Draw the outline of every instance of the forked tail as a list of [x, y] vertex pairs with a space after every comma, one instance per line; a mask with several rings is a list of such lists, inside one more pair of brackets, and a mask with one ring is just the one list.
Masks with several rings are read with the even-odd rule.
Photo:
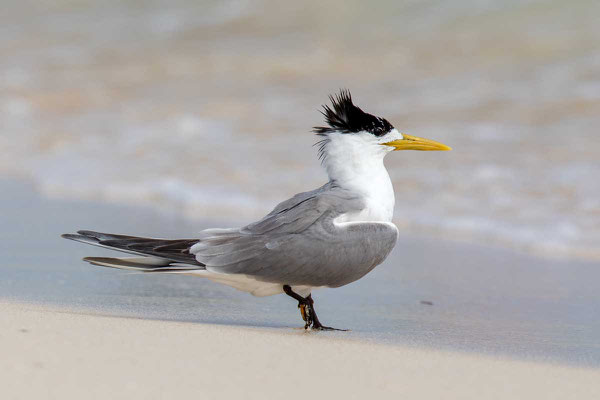
[[82, 259], [95, 265], [123, 269], [136, 270], [144, 272], [179, 272], [191, 270], [205, 270], [204, 265], [196, 260], [195, 256], [189, 252], [190, 248], [200, 240], [196, 239], [181, 239], [169, 240], [111, 234], [91, 231], [82, 230], [74, 234], [66, 234], [60, 235], [64, 238], [101, 247], [137, 255], [138, 257], [117, 258], [103, 257], [86, 257]]

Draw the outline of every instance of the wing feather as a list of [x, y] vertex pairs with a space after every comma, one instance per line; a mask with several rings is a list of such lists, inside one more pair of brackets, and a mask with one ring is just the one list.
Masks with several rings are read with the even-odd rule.
[[[361, 239], [361, 234], [348, 234], [345, 228], [341, 230], [333, 225], [335, 218], [345, 213], [360, 210], [363, 206], [362, 200], [352, 194], [330, 183], [315, 191], [302, 193], [280, 204], [270, 213], [261, 220], [237, 230], [208, 230], [202, 233], [200, 241], [189, 250], [200, 263], [204, 264], [209, 271], [231, 274], [244, 274], [269, 282], [282, 282], [292, 284], [312, 284], [322, 282], [333, 284], [343, 278], [344, 270], [331, 274], [332, 270], [325, 270], [324, 264], [336, 259], [337, 252], [349, 245], [356, 247], [354, 242]], [[362, 262], [360, 268], [368, 270], [371, 266]]]

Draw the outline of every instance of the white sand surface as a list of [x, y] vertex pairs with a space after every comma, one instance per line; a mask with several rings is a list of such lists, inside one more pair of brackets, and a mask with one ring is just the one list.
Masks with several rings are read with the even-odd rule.
[[334, 338], [323, 332], [306, 332], [300, 329], [274, 329], [109, 317], [89, 312], [26, 304], [1, 302], [0, 307], [0, 383], [4, 399], [110, 399], [239, 398], [284, 399], [307, 398], [407, 398], [537, 399], [600, 399], [600, 370], [530, 362], [400, 346], [394, 346]]

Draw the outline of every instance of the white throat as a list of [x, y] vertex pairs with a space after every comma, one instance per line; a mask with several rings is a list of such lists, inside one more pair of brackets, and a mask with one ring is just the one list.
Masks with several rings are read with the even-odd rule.
[[392, 221], [395, 201], [393, 187], [387, 171], [383, 162], [385, 155], [392, 150], [390, 147], [384, 146], [369, 133], [362, 133], [344, 134], [335, 132], [329, 134], [323, 150], [323, 163], [331, 181], [335, 181], [337, 185], [362, 197], [365, 203], [365, 208], [358, 213], [346, 214], [338, 219], [338, 222], [357, 221], [383, 221], [388, 222]]

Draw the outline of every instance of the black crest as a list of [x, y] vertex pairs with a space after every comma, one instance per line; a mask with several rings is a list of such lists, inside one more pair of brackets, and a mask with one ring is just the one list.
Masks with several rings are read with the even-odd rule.
[[314, 127], [314, 132], [321, 135], [336, 131], [344, 133], [353, 133], [362, 131], [366, 131], [376, 136], [381, 136], [392, 130], [393, 126], [386, 120], [364, 112], [358, 107], [353, 104], [350, 92], [348, 90], [342, 89], [339, 94], [329, 96], [332, 106], [324, 105], [322, 112], [329, 127]]

